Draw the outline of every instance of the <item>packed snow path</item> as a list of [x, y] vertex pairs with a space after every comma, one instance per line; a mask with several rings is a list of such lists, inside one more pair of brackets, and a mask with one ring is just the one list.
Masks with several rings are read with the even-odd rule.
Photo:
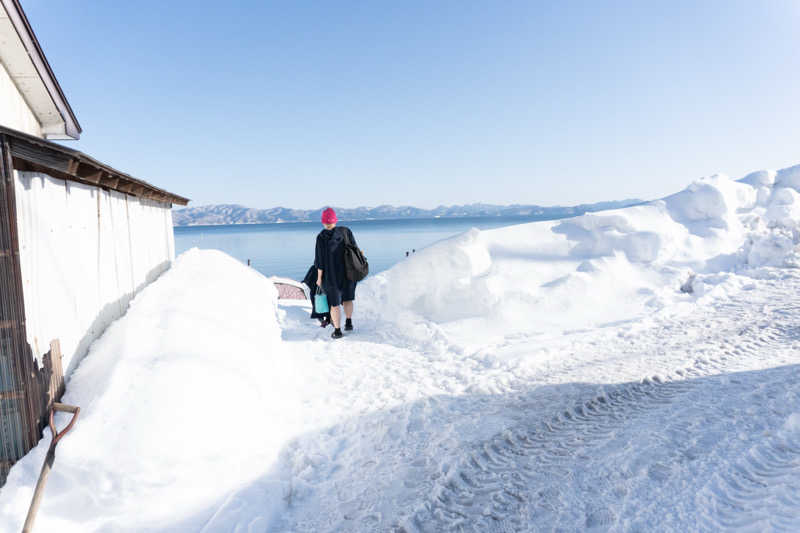
[[[310, 376], [305, 411], [315, 429], [292, 442], [281, 458], [285, 510], [278, 522], [259, 522], [259, 484], [233, 495], [206, 525], [206, 531], [261, 525], [272, 531], [421, 531], [672, 530], [797, 530], [800, 525], [800, 273], [792, 270], [774, 270], [762, 279], [756, 279], [735, 297], [699, 307], [689, 314], [573, 334], [538, 346], [534, 338], [520, 338], [469, 353], [388, 346], [396, 333], [381, 330], [381, 321], [356, 315], [357, 332], [340, 342], [327, 339], [330, 330], [318, 331], [316, 340], [307, 341], [312, 325], [303, 308], [286, 308], [283, 336], [296, 360], [313, 359], [315, 374]], [[503, 352], [516, 353], [529, 349], [531, 357], [503, 359]]]

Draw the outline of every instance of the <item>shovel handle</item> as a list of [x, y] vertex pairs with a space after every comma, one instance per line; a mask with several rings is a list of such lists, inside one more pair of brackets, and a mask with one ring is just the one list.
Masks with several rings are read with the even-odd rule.
[[[42, 499], [46, 482], [55, 459], [55, 449], [58, 442], [73, 426], [77, 418], [80, 411], [80, 407], [54, 402], [50, 410], [49, 419], [49, 425], [52, 435], [52, 439], [45, 458], [34, 492], [25, 522], [23, 528], [23, 533], [32, 533], [34, 522]], [[55, 411], [72, 413], [73, 415], [67, 426], [60, 432], [56, 431], [54, 420], [54, 415]]]
[[[80, 411], [80, 407], [54, 402], [49, 417], [49, 425], [53, 437], [52, 438], [51, 447], [55, 447], [58, 442], [64, 435], [70, 431], [76, 421]], [[73, 415], [67, 426], [59, 432], [56, 430], [54, 422], [54, 415], [55, 411], [72, 413]]]

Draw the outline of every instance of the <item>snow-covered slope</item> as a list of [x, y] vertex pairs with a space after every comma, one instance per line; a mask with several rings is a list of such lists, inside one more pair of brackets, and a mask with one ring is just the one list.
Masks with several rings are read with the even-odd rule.
[[[135, 299], [127, 315], [111, 326], [71, 377], [64, 401], [83, 407], [76, 429], [61, 442], [37, 525], [41, 531], [387, 531], [688, 530], [753, 529], [798, 530], [800, 497], [800, 272], [797, 268], [800, 237], [800, 166], [780, 171], [754, 173], [737, 182], [721, 175], [703, 179], [673, 196], [641, 206], [483, 232], [474, 230], [434, 245], [358, 286], [354, 332], [338, 342], [308, 319], [308, 307], [293, 302], [279, 306], [269, 280], [220, 253], [192, 250], [179, 257], [172, 269]], [[0, 496], [0, 531], [17, 531], [22, 523], [49, 437], [13, 468]]]
[[797, 266], [800, 262], [798, 247], [800, 240], [800, 165], [777, 172], [758, 171], [737, 182], [721, 174], [699, 180], [677, 194], [644, 205], [595, 213], [564, 220], [533, 223], [481, 232], [477, 229], [433, 245], [364, 284], [358, 296], [365, 307], [416, 336], [421, 343], [433, 336], [467, 349], [516, 335], [557, 333], [635, 319], [658, 311], [675, 312], [682, 307], [674, 304], [691, 301], [712, 291], [718, 294], [737, 289], [744, 280], [735, 274], [766, 266]]
[[[290, 432], [296, 420], [274, 398], [291, 398], [296, 390], [296, 376], [282, 346], [276, 315], [276, 290], [268, 280], [221, 252], [193, 250], [179, 256], [171, 270], [134, 300], [124, 318], [114, 323], [92, 347], [89, 355], [68, 381], [64, 402], [82, 407], [75, 431], [64, 438], [57, 451], [56, 469], [49, 482], [44, 506], [37, 522], [37, 531], [154, 530], [192, 518], [193, 513], [213, 503], [220, 495], [256, 475], [262, 465], [272, 463], [287, 437], [275, 428]], [[49, 440], [47, 436], [35, 450], [14, 466], [0, 495], [0, 531], [18, 531]]]

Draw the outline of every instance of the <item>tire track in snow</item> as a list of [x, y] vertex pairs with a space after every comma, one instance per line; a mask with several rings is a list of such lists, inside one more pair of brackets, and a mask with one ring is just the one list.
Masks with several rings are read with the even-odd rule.
[[[597, 487], [595, 494], [581, 494], [584, 504], [576, 514], [574, 496], [564, 492], [576, 483], [575, 477], [594, 449], [612, 443], [619, 431], [668, 416], [675, 405], [689, 405], [697, 414], [716, 408], [719, 400], [712, 391], [726, 381], [722, 374], [770, 357], [792, 363], [791, 353], [800, 338], [798, 323], [800, 285], [796, 276], [760, 283], [762, 291], [753, 301], [724, 303], [701, 324], [710, 334], [695, 361], [666, 376], [655, 376], [633, 383], [606, 388], [605, 393], [535, 421], [531, 426], [516, 426], [473, 448], [437, 485], [430, 500], [421, 505], [401, 529], [424, 531], [519, 531], [551, 529], [563, 521], [566, 527], [604, 530], [618, 526], [626, 492], [610, 483]], [[774, 528], [797, 522], [796, 511], [800, 493], [795, 484], [800, 480], [796, 442], [775, 440], [757, 444], [733, 471], [743, 473], [737, 476], [727, 473], [716, 475], [713, 487], [703, 491], [699, 497], [711, 512], [703, 514], [703, 529], [716, 530], [752, 526], [753, 517], [741, 503], [759, 500], [753, 495], [772, 486], [763, 480], [785, 477], [789, 492], [773, 498]], [[651, 464], [640, 483], [664, 481], [669, 475], [669, 464]], [[662, 430], [679, 435], [686, 425], [672, 423]], [[669, 351], [683, 348], [692, 352], [696, 346], [681, 346], [681, 341], [670, 344]], [[754, 325], [753, 304], [761, 304], [761, 315]], [[669, 329], [680, 328], [681, 320], [672, 320]], [[650, 349], [657, 351], [659, 339], [651, 339]], [[600, 505], [616, 498], [618, 505]]]
[[[795, 414], [795, 429], [775, 432], [750, 447], [733, 462], [729, 470], [715, 473], [711, 481], [698, 493], [698, 499], [707, 511], [701, 517], [701, 523], [708, 531], [739, 530], [745, 529], [752, 530], [797, 531], [800, 527], [800, 414]], [[767, 390], [766, 394], [774, 398], [783, 397], [780, 401], [784, 401], [793, 383], [787, 381]], [[794, 391], [792, 399], [796, 409], [800, 401], [800, 396]]]
[[[508, 430], [476, 448], [438, 489], [433, 499], [413, 516], [413, 527], [420, 531], [524, 531], [536, 516], [539, 522], [551, 523], [557, 520], [563, 500], [560, 487], [571, 477], [575, 464], [600, 442], [612, 439], [616, 431], [635, 417], [646, 416], [650, 410], [666, 407], [678, 396], [693, 388], [685, 381], [661, 382], [647, 380], [641, 383], [621, 386], [571, 409], [567, 409], [535, 427], [529, 428], [520, 427]], [[597, 509], [587, 514], [585, 527], [603, 526], [614, 522], [614, 513], [607, 509]]]

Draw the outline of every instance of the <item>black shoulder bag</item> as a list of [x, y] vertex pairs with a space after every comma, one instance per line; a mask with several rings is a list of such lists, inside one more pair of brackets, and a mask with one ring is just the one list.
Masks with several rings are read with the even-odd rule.
[[369, 269], [367, 260], [362, 251], [351, 242], [349, 238], [350, 231], [347, 228], [344, 232], [344, 259], [346, 276], [349, 280], [357, 282], [362, 280], [368, 275]]

